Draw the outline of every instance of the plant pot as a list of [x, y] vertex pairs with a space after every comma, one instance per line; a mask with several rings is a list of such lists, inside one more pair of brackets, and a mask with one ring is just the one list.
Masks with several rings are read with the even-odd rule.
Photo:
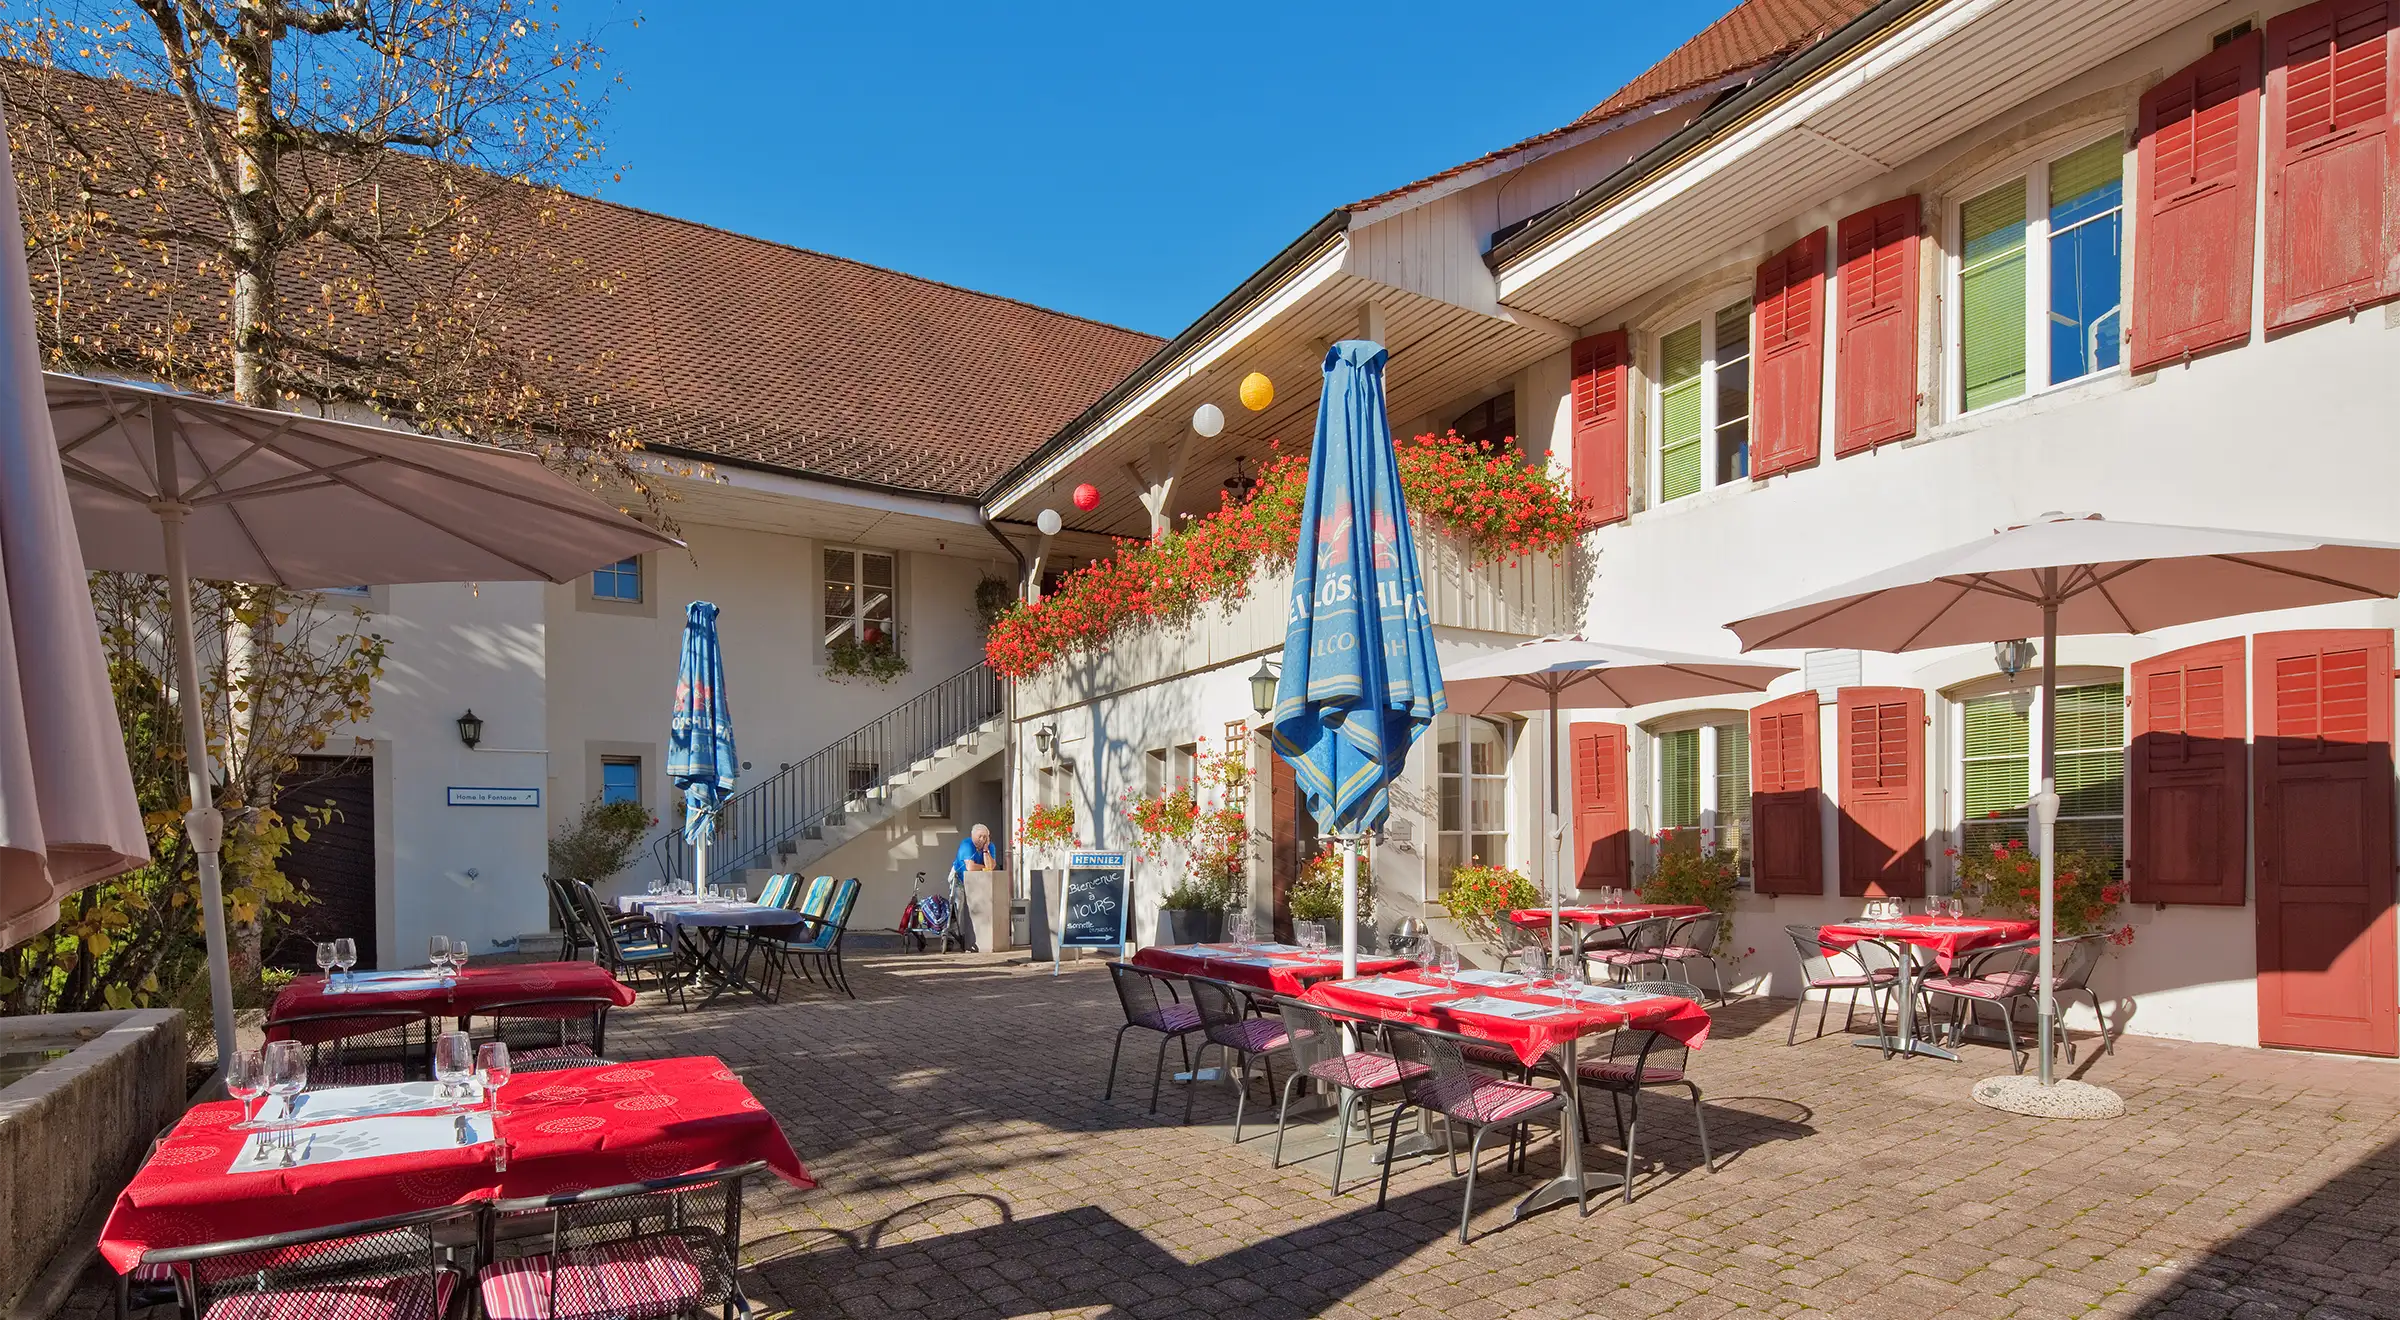
[[1219, 937], [1223, 918], [1222, 914], [1214, 911], [1194, 909], [1165, 909], [1170, 944], [1210, 943]]

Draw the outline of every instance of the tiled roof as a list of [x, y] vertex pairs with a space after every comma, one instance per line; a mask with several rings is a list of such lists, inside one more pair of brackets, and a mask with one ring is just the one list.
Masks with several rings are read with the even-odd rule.
[[[603, 201], [570, 197], [553, 206], [531, 191], [483, 177], [501, 226], [520, 239], [537, 228], [521, 221], [548, 206], [536, 261], [506, 268], [506, 322], [483, 327], [515, 371], [555, 401], [575, 430], [628, 433], [640, 443], [815, 475], [958, 497], [974, 497], [1158, 350], [1158, 337], [809, 250], [793, 248]], [[89, 243], [69, 255], [69, 330], [99, 364], [129, 369], [124, 348], [178, 320], [206, 335], [221, 322], [226, 295], [222, 277], [191, 274], [198, 252], [142, 255]], [[97, 121], [142, 122], [148, 94], [123, 85], [71, 78], [51, 93], [100, 107]], [[284, 305], [305, 316], [326, 272], [288, 262]], [[453, 277], [436, 255], [380, 277], [385, 286], [427, 287]], [[376, 185], [385, 199], [426, 187], [427, 167], [403, 162]], [[351, 317], [351, 348], [373, 350], [374, 322]], [[27, 149], [15, 160], [30, 203], [38, 168]], [[31, 113], [20, 96], [8, 109], [19, 128]]]

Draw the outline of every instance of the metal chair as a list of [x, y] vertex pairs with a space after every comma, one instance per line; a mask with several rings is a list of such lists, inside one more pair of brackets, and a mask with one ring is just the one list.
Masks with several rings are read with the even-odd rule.
[[553, 1195], [497, 1201], [486, 1216], [477, 1293], [487, 1320], [660, 1320], [716, 1308], [726, 1317], [751, 1314], [737, 1275], [743, 1181], [767, 1168], [761, 1161], [731, 1169]]
[[1963, 1039], [1964, 1032], [1975, 1028], [1978, 1005], [1993, 1005], [2001, 1020], [2003, 1035], [2016, 1072], [2022, 1073], [2028, 1053], [2017, 1039], [2014, 1008], [2021, 1003], [2032, 1009], [2038, 968], [2038, 941], [2027, 940], [1986, 947], [1967, 954], [1948, 975], [1924, 978], [1918, 982], [1918, 990], [1932, 1000], [1949, 1000], [1952, 1018], [1950, 1029], [1953, 1039]]
[[[1237, 1063], [1239, 1069], [1228, 1074], [1237, 1089], [1237, 1101], [1233, 1139], [1237, 1146], [1241, 1138], [1252, 1060], [1264, 1065], [1268, 1095], [1275, 1094], [1271, 1053], [1289, 1045], [1289, 1034], [1279, 1017], [1251, 1016], [1249, 998], [1241, 989], [1223, 982], [1198, 977], [1186, 979], [1193, 996], [1191, 1001], [1203, 1024], [1202, 1040], [1194, 1056], [1195, 1062], [1204, 1059], [1207, 1049], [1214, 1046]], [[1196, 1085], [1187, 1087], [1184, 1123], [1189, 1124]]]
[[374, 1316], [381, 1320], [437, 1320], [446, 1315], [466, 1276], [435, 1241], [439, 1229], [472, 1225], [482, 1215], [479, 1208], [446, 1206], [350, 1224], [144, 1253], [143, 1267], [163, 1267], [175, 1277], [187, 1315], [226, 1320], [318, 1320], [331, 1316]]
[[1680, 971], [1682, 964], [1696, 962], [1710, 968], [1718, 1003], [1722, 1005], [1726, 999], [1722, 971], [1716, 960], [1715, 950], [1724, 918], [1720, 913], [1710, 912], [1678, 920], [1671, 926], [1665, 943], [1653, 951], [1662, 970], [1671, 976]]
[[796, 966], [810, 983], [818, 981], [817, 970], [823, 970], [826, 988], [838, 988], [855, 1000], [855, 991], [849, 986], [842, 958], [843, 940], [861, 888], [860, 879], [853, 877], [841, 881], [826, 912], [821, 917], [802, 911], [794, 912], [794, 926], [802, 933], [797, 937], [759, 934], [753, 947], [767, 956], [762, 978], [771, 998], [779, 1002], [788, 971]]
[[563, 881], [545, 875], [544, 882], [553, 916], [562, 934], [562, 955], [565, 960], [580, 960], [587, 950], [597, 957], [597, 941], [589, 930], [573, 896]]
[[[1393, 1056], [1399, 1063], [1402, 1098], [1392, 1114], [1377, 1202], [1378, 1209], [1385, 1207], [1402, 1118], [1413, 1107], [1441, 1118], [1447, 1135], [1464, 1126], [1471, 1134], [1459, 1230], [1462, 1244], [1469, 1242], [1473, 1191], [1483, 1140], [1494, 1129], [1509, 1133], [1512, 1164], [1515, 1158], [1514, 1135], [1535, 1120], [1563, 1113], [1564, 1097], [1558, 1090], [1492, 1077], [1471, 1066], [1463, 1056], [1462, 1047], [1476, 1042], [1470, 1037], [1424, 1028], [1387, 1023], [1386, 1036]], [[1454, 1135], [1449, 1142], [1452, 1175], [1458, 1175]]]
[[[1882, 996], [1897, 982], [1897, 968], [1872, 970], [1846, 950], [1839, 954], [1828, 953], [1820, 943], [1820, 926], [1793, 924], [1784, 927], [1798, 954], [1804, 980], [1787, 1033], [1787, 1047], [1796, 1043], [1796, 1030], [1810, 990], [1825, 991], [1816, 1038], [1822, 1038], [1833, 992], [1846, 988], [1852, 991], [1844, 1019], [1846, 1035], [1857, 1008], [1858, 990], [1870, 990], [1870, 1003], [1876, 1010], [1879, 1039], [1883, 1032]], [[1854, 973], [1837, 968], [1835, 958], [1844, 958], [1859, 969]]]
[[1657, 951], [1668, 943], [1676, 918], [1656, 917], [1623, 924], [1616, 928], [1622, 935], [1622, 945], [1588, 955], [1587, 964], [1596, 963], [1606, 967], [1615, 981], [1622, 984], [1635, 972], [1662, 963]]
[[[395, 1084], [430, 1077], [432, 1021], [418, 1012], [394, 1009], [333, 1012], [271, 1018], [264, 1026], [268, 1041], [291, 1040], [307, 1045], [307, 1091], [336, 1087]], [[423, 1027], [422, 1043], [411, 1038]]]
[[608, 1064], [605, 1054], [606, 1017], [613, 1002], [604, 996], [527, 999], [487, 1005], [465, 1016], [464, 1027], [478, 1044], [497, 1041], [507, 1044], [512, 1072], [537, 1072]]
[[[2113, 1037], [2101, 1002], [2088, 983], [2106, 949], [2107, 935], [2103, 932], [2091, 932], [2057, 941], [2054, 956], [2053, 996], [2063, 1000], [2080, 993], [2091, 1003], [2100, 1026], [2104, 1052], [2113, 1054]], [[2035, 969], [2024, 971], [2008, 970], [1983, 974], [1980, 978], [2028, 988], [2038, 980], [2038, 955]], [[2062, 1029], [2057, 1035], [2064, 1044], [2067, 1062], [2075, 1062], [2075, 1047], [2073, 1042]]]
[[[1620, 1142], [1625, 1153], [1624, 1200], [1632, 1202], [1641, 1092], [1649, 1087], [1680, 1086], [1689, 1091], [1705, 1170], [1715, 1173], [1707, 1135], [1701, 1088], [1688, 1077], [1688, 1046], [1658, 1030], [1620, 1031], [1611, 1036], [1607, 1055], [1578, 1060], [1578, 1080], [1586, 1093], [1596, 1089], [1610, 1094]], [[1701, 1002], [1701, 991], [1687, 983], [1667, 981], [1642, 987], [1660, 996]], [[1584, 1112], [1588, 1140], [1589, 1109]]]
[[[1189, 1036], [1204, 1029], [1198, 1008], [1182, 1002], [1171, 977], [1150, 973], [1125, 963], [1111, 961], [1107, 964], [1127, 1022], [1118, 1030], [1102, 1100], [1113, 1098], [1113, 1085], [1125, 1034], [1136, 1028], [1157, 1032], [1162, 1036], [1148, 1113], [1155, 1113], [1163, 1078], [1167, 1044], [1178, 1043], [1184, 1052], [1185, 1072], [1193, 1071]], [[1162, 1001], [1158, 992], [1163, 984], [1169, 996]]]
[[1376, 1029], [1368, 1020], [1330, 1014], [1298, 1000], [1280, 997], [1276, 1002], [1286, 1036], [1292, 1068], [1282, 1089], [1272, 1167], [1281, 1169], [1284, 1138], [1294, 1092], [1304, 1080], [1329, 1086], [1336, 1091], [1336, 1142], [1331, 1190], [1339, 1196], [1343, 1167], [1353, 1122], [1361, 1105], [1365, 1106], [1364, 1124], [1372, 1141], [1374, 1096], [1399, 1087], [1403, 1065], [1389, 1053], [1361, 1049], [1345, 1054], [1341, 1026], [1346, 1023], [1365, 1033]]
[[609, 914], [587, 882], [572, 879], [565, 882], [596, 942], [596, 959], [615, 976], [629, 981], [646, 973], [670, 997], [678, 997], [688, 974], [682, 955], [664, 928], [646, 915]]

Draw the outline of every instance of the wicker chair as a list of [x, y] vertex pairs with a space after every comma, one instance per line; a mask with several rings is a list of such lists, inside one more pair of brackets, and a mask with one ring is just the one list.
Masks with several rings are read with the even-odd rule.
[[1336, 1143], [1331, 1189], [1339, 1196], [1344, 1162], [1354, 1119], [1364, 1106], [1364, 1124], [1372, 1140], [1374, 1097], [1399, 1087], [1403, 1065], [1390, 1054], [1362, 1049], [1344, 1054], [1341, 1025], [1349, 1022], [1364, 1031], [1372, 1029], [1366, 1020], [1335, 1016], [1295, 999], [1277, 999], [1292, 1066], [1282, 1089], [1272, 1167], [1281, 1168], [1285, 1132], [1294, 1093], [1304, 1080], [1332, 1087], [1336, 1093]]
[[[1200, 1015], [1203, 1026], [1202, 1039], [1193, 1059], [1202, 1060], [1212, 1045], [1235, 1061], [1238, 1068], [1229, 1075], [1238, 1091], [1233, 1139], [1238, 1146], [1245, 1115], [1248, 1084], [1254, 1059], [1264, 1067], [1268, 1095], [1274, 1095], [1272, 1052], [1289, 1046], [1289, 1034], [1279, 1017], [1251, 1016], [1249, 996], [1230, 984], [1203, 978], [1190, 978], [1186, 981], [1192, 993], [1191, 1003]], [[1184, 1121], [1188, 1125], [1197, 1085], [1187, 1087]]]
[[629, 981], [646, 974], [671, 997], [678, 997], [689, 973], [679, 950], [665, 929], [645, 915], [609, 915], [587, 882], [568, 879], [566, 885], [596, 942], [596, 959], [620, 979]]
[[1948, 975], [1923, 978], [1916, 987], [1935, 1004], [1950, 1008], [1952, 1037], [1959, 1037], [1976, 1025], [1978, 1006], [1989, 1005], [1996, 1011], [2015, 1072], [2022, 1073], [2028, 1053], [2021, 1045], [2016, 1034], [2016, 1008], [2024, 1005], [2030, 1018], [2038, 1011], [2033, 1004], [2038, 972], [2038, 941], [2026, 940], [1991, 946], [1973, 951], [1956, 963]]
[[[1174, 988], [1174, 978], [1151, 973], [1124, 963], [1114, 962], [1107, 964], [1127, 1022], [1116, 1034], [1103, 1100], [1112, 1099], [1114, 1081], [1125, 1034], [1137, 1028], [1160, 1033], [1161, 1041], [1148, 1112], [1155, 1114], [1163, 1078], [1167, 1045], [1172, 1041], [1183, 1048], [1186, 1072], [1192, 1071], [1190, 1036], [1204, 1029], [1198, 1009], [1183, 1002]], [[1161, 999], [1158, 992], [1163, 985], [1168, 997]]]
[[742, 1184], [767, 1166], [758, 1161], [733, 1169], [553, 1195], [495, 1202], [486, 1218], [478, 1293], [487, 1320], [659, 1320], [717, 1309], [726, 1317], [751, 1313], [738, 1281]]
[[[1815, 1039], [1822, 1036], [1834, 992], [1848, 988], [1851, 993], [1845, 1016], [1845, 1035], [1855, 1014], [1859, 989], [1870, 991], [1870, 1003], [1876, 1012], [1879, 1038], [1884, 1032], [1882, 998], [1896, 983], [1897, 968], [1871, 969], [1848, 951], [1830, 955], [1820, 943], [1820, 926], [1795, 924], [1784, 927], [1798, 954], [1804, 980], [1787, 1033], [1787, 1046], [1796, 1044], [1796, 1030], [1810, 990], [1826, 992], [1820, 1008], [1820, 1022]], [[1858, 970], [1853, 972], [1836, 965], [1835, 958], [1843, 959]]]
[[604, 996], [529, 999], [486, 1005], [465, 1018], [466, 1029], [478, 1044], [496, 1041], [507, 1044], [513, 1072], [538, 1072], [608, 1064], [605, 1054], [606, 1019], [613, 1002]]
[[432, 1023], [420, 1013], [406, 1010], [389, 1009], [332, 1012], [271, 1018], [265, 1025], [266, 1040], [294, 1040], [307, 1046], [307, 1091], [336, 1087], [395, 1084], [430, 1077]]
[[[1386, 1203], [1402, 1118], [1413, 1107], [1441, 1118], [1449, 1134], [1464, 1126], [1471, 1134], [1459, 1230], [1462, 1244], [1468, 1242], [1477, 1165], [1485, 1137], [1495, 1129], [1508, 1133], [1513, 1163], [1516, 1134], [1534, 1121], [1562, 1113], [1565, 1099], [1559, 1091], [1487, 1075], [1468, 1063], [1461, 1052], [1474, 1038], [1430, 1029], [1391, 1024], [1385, 1030], [1393, 1056], [1400, 1065], [1401, 1102], [1392, 1115], [1377, 1203], [1380, 1210]], [[1450, 1157], [1453, 1177], [1458, 1170], [1453, 1136]]]
[[[1585, 1095], [1597, 1090], [1609, 1094], [1625, 1156], [1624, 1200], [1632, 1202], [1641, 1093], [1650, 1087], [1677, 1086], [1688, 1089], [1705, 1170], [1715, 1172], [1705, 1124], [1702, 1089], [1688, 1077], [1688, 1046], [1662, 1032], [1628, 1030], [1613, 1034], [1607, 1054], [1578, 1060], [1578, 1080]], [[1687, 983], [1668, 981], [1642, 987], [1661, 996], [1701, 1002], [1701, 991]], [[1584, 1111], [1588, 1139], [1589, 1108]]]
[[482, 1215], [479, 1208], [446, 1206], [352, 1224], [145, 1253], [142, 1266], [163, 1268], [176, 1279], [186, 1314], [218, 1320], [316, 1320], [336, 1316], [373, 1316], [381, 1320], [438, 1320], [448, 1314], [465, 1277], [435, 1239], [442, 1228], [468, 1228]]

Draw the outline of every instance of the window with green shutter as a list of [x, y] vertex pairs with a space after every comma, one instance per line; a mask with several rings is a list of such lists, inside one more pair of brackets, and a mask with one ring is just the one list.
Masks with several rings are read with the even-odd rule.
[[1963, 409], [1970, 410], [2024, 394], [2027, 380], [2026, 185], [2020, 178], [1965, 203], [1961, 210], [1960, 351]]
[[1702, 326], [1696, 322], [1663, 336], [1660, 349], [1659, 446], [1661, 500], [1671, 500], [1701, 490], [1703, 425]]

